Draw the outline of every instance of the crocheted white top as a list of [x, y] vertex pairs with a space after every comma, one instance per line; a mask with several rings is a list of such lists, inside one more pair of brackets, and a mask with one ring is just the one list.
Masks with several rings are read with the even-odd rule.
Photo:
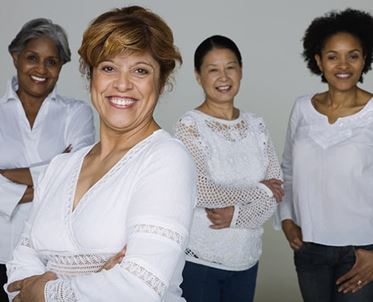
[[[135, 146], [112, 167], [110, 171], [106, 174], [84, 194], [76, 208], [72, 209], [73, 200], [84, 156], [90, 151], [90, 147], [84, 148], [72, 154], [65, 154], [55, 157], [50, 164], [36, 192], [34, 210], [27, 225], [21, 241], [15, 249], [12, 261], [7, 264], [9, 282], [50, 271], [55, 272], [59, 276], [57, 280], [47, 282], [45, 289], [45, 301], [76, 302], [112, 301], [147, 302], [182, 302], [180, 284], [182, 280], [181, 274], [185, 261], [185, 251], [195, 198], [195, 170], [193, 160], [183, 145], [163, 130], [158, 130]], [[126, 244], [127, 248], [123, 261], [109, 270], [98, 271], [108, 259], [122, 249]]]
[[[270, 189], [259, 181], [272, 178], [281, 179], [282, 175], [278, 160], [270, 137], [262, 118], [257, 117], [251, 113], [241, 113], [239, 118], [231, 121], [216, 118], [195, 110], [187, 112], [176, 124], [176, 135], [186, 146], [194, 158], [197, 169], [197, 207], [194, 213], [189, 243], [186, 252], [188, 261], [222, 269], [239, 271], [247, 269], [256, 264], [260, 257], [262, 249], [262, 224], [271, 217], [276, 208], [276, 202]], [[220, 208], [229, 206], [235, 206], [231, 227], [218, 230], [210, 229], [211, 223], [206, 215], [205, 208]]]

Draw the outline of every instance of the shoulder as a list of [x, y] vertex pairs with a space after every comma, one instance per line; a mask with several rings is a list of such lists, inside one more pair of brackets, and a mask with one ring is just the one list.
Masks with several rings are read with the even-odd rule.
[[250, 112], [241, 112], [241, 118], [247, 122], [249, 124], [263, 131], [266, 129], [266, 125], [264, 119], [260, 116], [254, 113]]
[[57, 104], [69, 108], [69, 110], [76, 111], [83, 111], [92, 112], [92, 110], [90, 104], [84, 101], [80, 100], [70, 97], [62, 96], [57, 94], [56, 97]]
[[191, 126], [196, 125], [196, 122], [199, 118], [199, 113], [194, 110], [192, 110], [185, 113], [178, 119], [177, 124], [178, 125], [182, 124], [187, 126]]
[[163, 130], [159, 130], [154, 134], [155, 136], [152, 141], [150, 148], [151, 153], [156, 156], [164, 159], [168, 161], [168, 162], [173, 161], [177, 161], [181, 159], [189, 160], [190, 156], [189, 153], [184, 145], [180, 140], [176, 138], [171, 136], [167, 131]]

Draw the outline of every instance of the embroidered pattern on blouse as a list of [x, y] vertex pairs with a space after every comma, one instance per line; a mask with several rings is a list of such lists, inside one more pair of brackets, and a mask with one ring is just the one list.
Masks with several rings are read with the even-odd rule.
[[23, 237], [20, 242], [20, 245], [23, 246], [30, 248], [32, 248], [32, 245], [30, 239], [27, 237]]
[[220, 122], [212, 120], [206, 120], [206, 125], [214, 132], [220, 135], [225, 139], [228, 141], [234, 142], [242, 139], [246, 137], [247, 133], [248, 126], [246, 121], [242, 120], [236, 123], [231, 125], [223, 124]]
[[137, 277], [142, 280], [145, 284], [155, 292], [161, 297], [165, 294], [166, 290], [166, 284], [155, 275], [140, 265], [134, 262], [130, 261], [125, 261], [120, 264], [125, 270], [126, 270], [133, 275]]
[[48, 271], [52, 271], [56, 273], [58, 277], [64, 279], [78, 275], [92, 273], [96, 272], [102, 268], [104, 264], [108, 261], [113, 254], [80, 254], [78, 255], [67, 256], [65, 255], [45, 255], [41, 258], [46, 262], [46, 267]]
[[60, 280], [55, 280], [47, 282], [44, 291], [44, 297], [46, 302], [77, 302], [78, 300], [75, 295], [71, 286], [71, 282], [67, 280], [63, 280], [59, 279]]
[[153, 225], [140, 224], [134, 226], [134, 231], [137, 232], [153, 234], [159, 235], [177, 243], [181, 248], [184, 246], [185, 238], [183, 235], [175, 231], [161, 226]]
[[[209, 208], [219, 208], [229, 206], [239, 206], [240, 210], [235, 227], [247, 227], [251, 228], [260, 226], [271, 217], [276, 207], [276, 201], [271, 197], [261, 187], [254, 184], [250, 185], [234, 185], [226, 183], [219, 183], [215, 182], [211, 174], [217, 171], [211, 171], [208, 165], [211, 155], [203, 138], [211, 135], [203, 128], [198, 127], [199, 120], [206, 122], [204, 117], [196, 113], [187, 115], [177, 123], [176, 130], [176, 137], [180, 139], [188, 149], [192, 155], [196, 164], [198, 177], [197, 180], [197, 196], [198, 206]], [[265, 175], [264, 179], [276, 178], [280, 180], [282, 176], [281, 169], [274, 148], [263, 123], [258, 119], [251, 118], [252, 121], [237, 124], [247, 126], [242, 128], [243, 132], [253, 132], [262, 151], [264, 162], [262, 163], [265, 167]], [[245, 173], [258, 173], [258, 171], [245, 171]], [[242, 138], [246, 138], [249, 135], [242, 133]], [[224, 129], [216, 126], [214, 131]], [[231, 159], [239, 162], [242, 158]], [[222, 135], [223, 140], [228, 135]]]

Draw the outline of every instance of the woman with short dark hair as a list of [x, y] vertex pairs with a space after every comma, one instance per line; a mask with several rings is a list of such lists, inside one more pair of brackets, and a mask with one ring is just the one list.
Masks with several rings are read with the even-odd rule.
[[294, 259], [302, 295], [305, 302], [345, 302], [349, 301], [364, 302], [373, 301], [373, 220], [372, 195], [373, 173], [373, 94], [360, 88], [358, 83], [363, 81], [363, 75], [371, 69], [373, 54], [373, 17], [367, 12], [350, 9], [342, 11], [334, 11], [313, 20], [305, 33], [303, 40], [303, 55], [309, 69], [327, 84], [327, 91], [305, 96], [298, 99], [293, 107], [289, 123], [283, 159], [285, 198], [278, 209], [279, 221], [282, 221], [282, 228], [291, 247], [294, 251]]

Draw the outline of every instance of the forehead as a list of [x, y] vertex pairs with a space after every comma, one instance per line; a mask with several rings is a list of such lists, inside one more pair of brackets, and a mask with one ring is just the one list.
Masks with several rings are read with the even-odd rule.
[[146, 51], [142, 52], [134, 51], [128, 51], [128, 50], [114, 55], [101, 61], [111, 61], [118, 64], [140, 64], [142, 63], [150, 65], [155, 68], [159, 68], [159, 64], [151, 54], [150, 52]]
[[43, 36], [38, 38], [34, 38], [30, 40], [26, 43], [24, 48], [23, 51], [31, 51], [37, 53], [47, 53], [50, 55], [58, 57], [58, 49], [55, 42], [49, 37], [45, 36]]
[[232, 50], [225, 48], [213, 48], [204, 56], [202, 65], [217, 64], [222, 62], [227, 63], [232, 62], [239, 63], [235, 54]]
[[359, 38], [349, 33], [341, 32], [333, 35], [326, 39], [324, 45], [323, 49], [324, 51], [341, 49], [356, 49], [361, 50], [362, 48], [361, 42], [360, 42]]

